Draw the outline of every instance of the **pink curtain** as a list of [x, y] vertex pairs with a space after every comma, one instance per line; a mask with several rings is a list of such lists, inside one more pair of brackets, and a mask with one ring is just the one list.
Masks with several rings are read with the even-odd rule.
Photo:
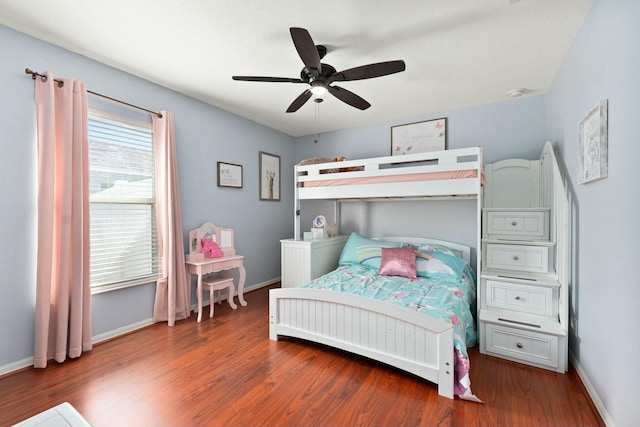
[[69, 79], [62, 79], [62, 86], [55, 82], [52, 73], [48, 71], [45, 78], [36, 78], [35, 91], [38, 149], [38, 218], [34, 364], [35, 368], [45, 368], [50, 358], [62, 363], [67, 357], [75, 358], [92, 348], [90, 279], [89, 272], [89, 216], [87, 102], [86, 88], [83, 83]]
[[173, 116], [173, 112], [161, 111], [162, 117], [153, 114], [154, 149], [156, 180], [156, 208], [160, 278], [157, 282], [153, 321], [167, 321], [169, 326], [174, 326], [176, 320], [188, 318], [190, 314], [190, 288], [186, 279], [183, 238], [181, 221], [175, 136]]

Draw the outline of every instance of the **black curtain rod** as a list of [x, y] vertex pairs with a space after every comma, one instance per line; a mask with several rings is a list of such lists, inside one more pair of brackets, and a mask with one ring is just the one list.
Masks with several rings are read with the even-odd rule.
[[[87, 90], [88, 93], [116, 102], [138, 109], [154, 114], [161, 119], [163, 117], [161, 113], [150, 110], [116, 99], [93, 91]], [[46, 75], [41, 74], [26, 67], [25, 72], [27, 74], [31, 74], [33, 79], [35, 80], [37, 75], [42, 78], [47, 79]], [[63, 85], [63, 81], [58, 79], [53, 79], [60, 87]]]

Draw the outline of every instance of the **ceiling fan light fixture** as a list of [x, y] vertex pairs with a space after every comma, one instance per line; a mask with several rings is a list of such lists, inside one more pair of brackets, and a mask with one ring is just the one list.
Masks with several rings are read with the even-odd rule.
[[323, 96], [327, 93], [328, 89], [326, 85], [320, 82], [313, 82], [311, 85], [310, 91], [312, 92], [314, 96], [319, 97]]

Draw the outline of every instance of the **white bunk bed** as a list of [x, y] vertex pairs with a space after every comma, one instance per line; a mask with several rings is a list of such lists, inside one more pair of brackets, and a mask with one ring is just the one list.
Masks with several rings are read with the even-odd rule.
[[[478, 199], [478, 219], [480, 215], [483, 173], [482, 151], [480, 147], [466, 148], [397, 156], [392, 156], [295, 166], [294, 170], [295, 194], [295, 213], [294, 236], [300, 237], [300, 200], [333, 200], [337, 202], [353, 199], [375, 199], [472, 197]], [[339, 220], [336, 207], [335, 222]]]
[[[277, 340], [279, 336], [299, 338], [348, 351], [398, 368], [437, 384], [439, 395], [454, 398], [454, 355], [452, 326], [442, 321], [387, 303], [360, 296], [305, 288], [282, 288], [270, 290], [270, 339]], [[477, 200], [477, 256], [476, 275], [480, 275], [481, 220], [483, 167], [481, 147], [468, 148], [399, 156], [393, 156], [300, 166], [295, 166], [295, 237], [300, 239], [300, 226], [299, 209], [301, 200], [334, 200], [336, 204], [336, 223], [339, 219], [338, 202], [353, 199], [406, 199], [471, 197]], [[456, 250], [469, 260], [470, 248], [439, 240], [438, 243]], [[391, 237], [384, 240], [418, 243], [432, 241], [427, 239]]]

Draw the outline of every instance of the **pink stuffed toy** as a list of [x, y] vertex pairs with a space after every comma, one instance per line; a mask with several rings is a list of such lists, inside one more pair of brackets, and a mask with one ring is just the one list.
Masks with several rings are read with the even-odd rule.
[[224, 256], [222, 251], [215, 241], [209, 239], [201, 239], [201, 252], [205, 254], [208, 252], [210, 253], [210, 258], [218, 258]]

